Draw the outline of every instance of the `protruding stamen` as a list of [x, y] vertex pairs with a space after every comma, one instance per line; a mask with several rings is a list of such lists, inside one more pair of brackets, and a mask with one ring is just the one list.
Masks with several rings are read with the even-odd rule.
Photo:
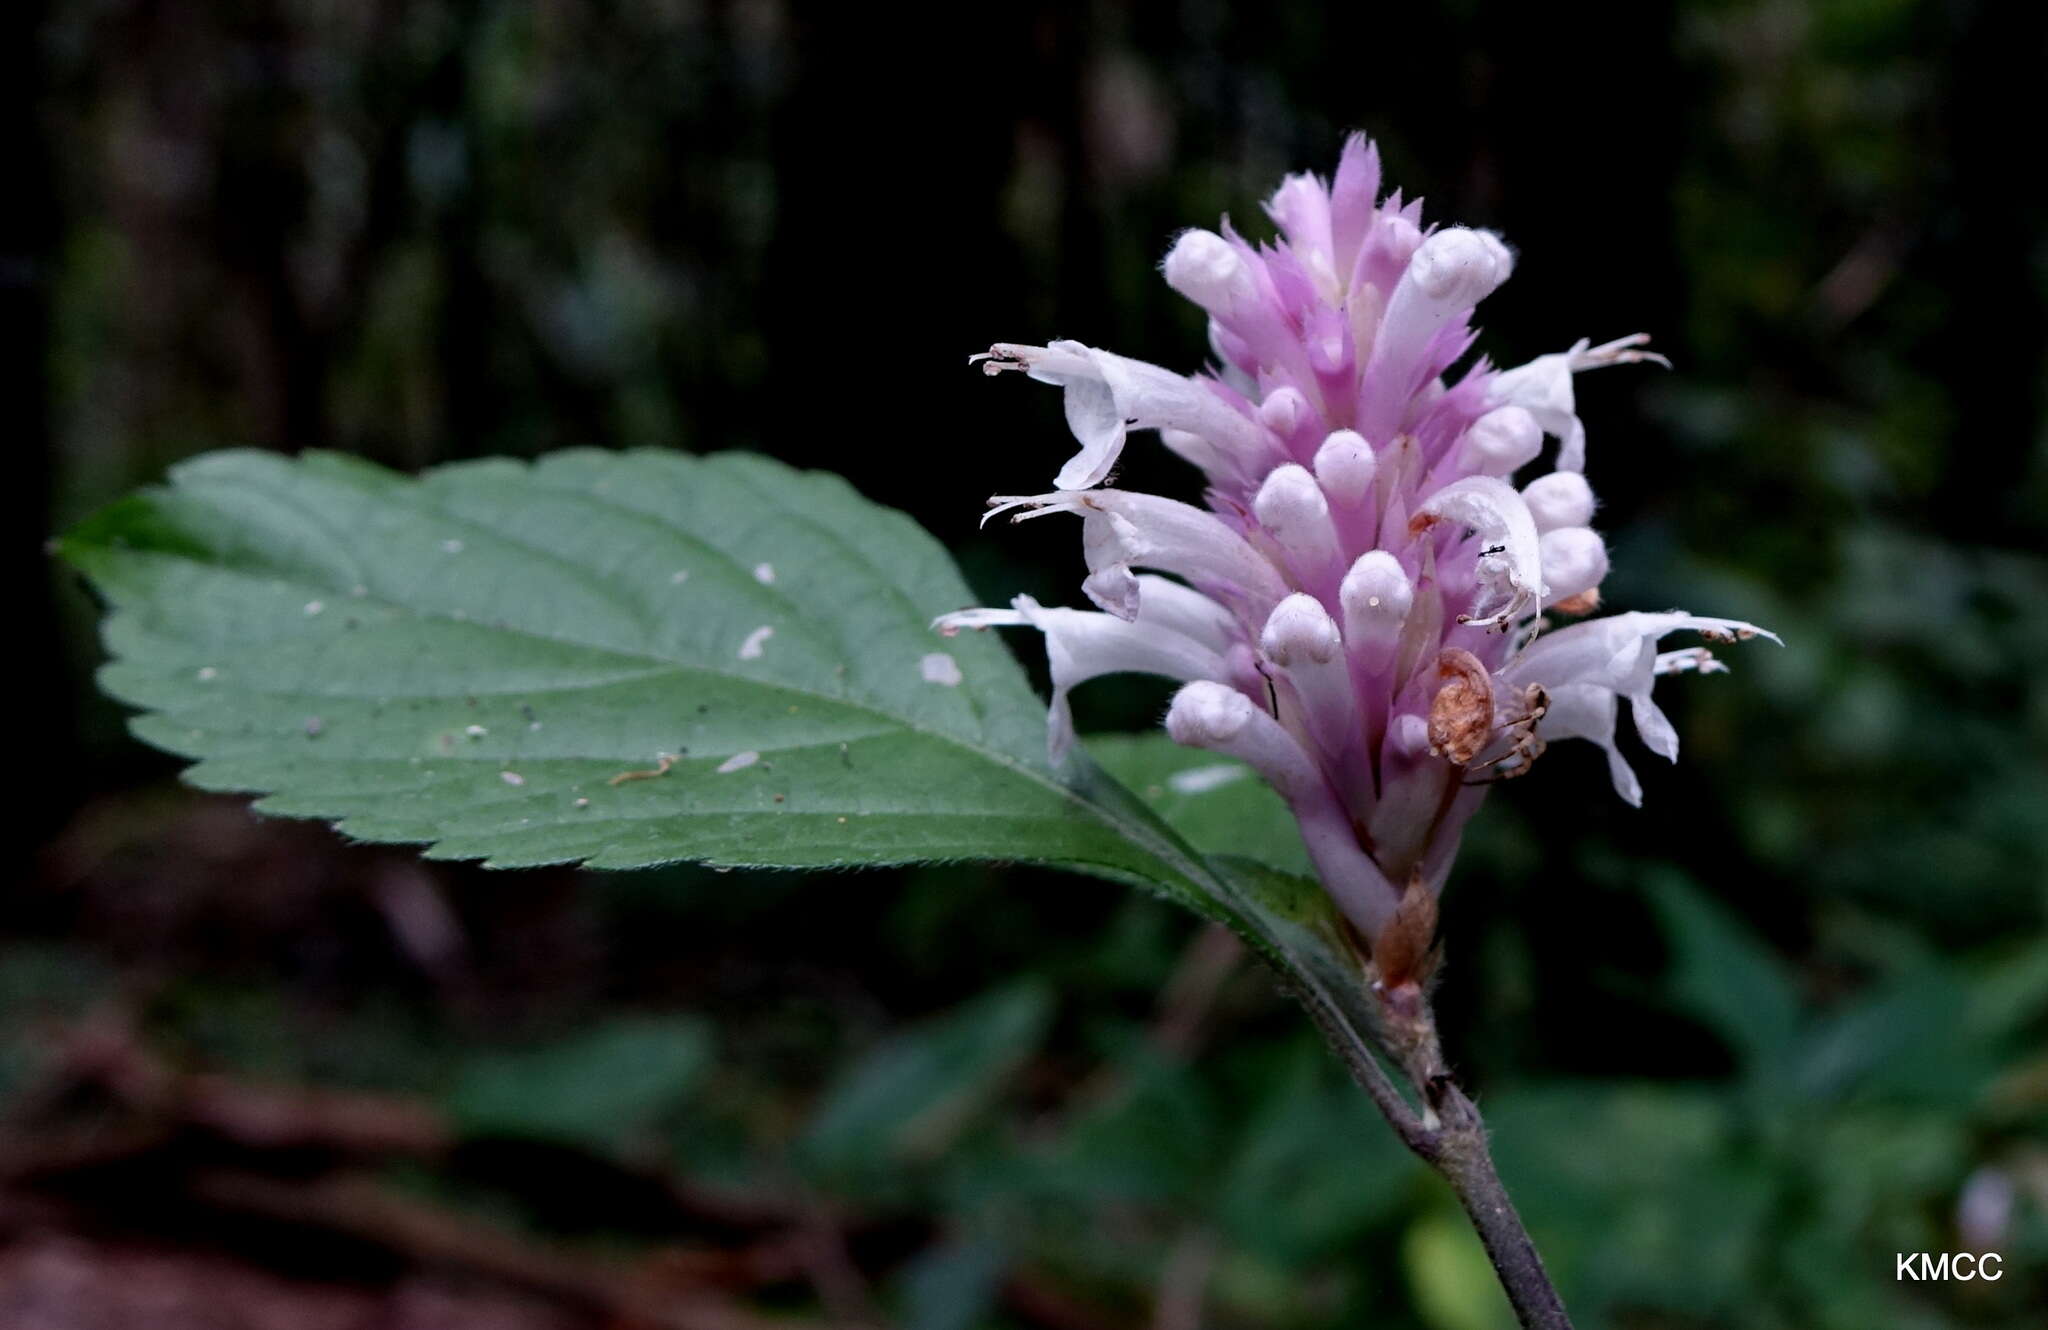
[[1556, 466], [1559, 471], [1583, 471], [1585, 452], [1585, 429], [1576, 414], [1573, 375], [1577, 372], [1613, 365], [1646, 362], [1669, 365], [1663, 356], [1638, 349], [1649, 340], [1647, 334], [1636, 334], [1593, 348], [1583, 339], [1565, 352], [1542, 356], [1497, 376], [1488, 389], [1494, 403], [1519, 405], [1527, 409], [1546, 432], [1561, 439]]
[[1637, 333], [1613, 340], [1598, 347], [1587, 348], [1583, 341], [1569, 352], [1571, 369], [1575, 372], [1614, 365], [1649, 362], [1670, 369], [1671, 361], [1662, 354], [1640, 349], [1650, 343], [1651, 337], [1649, 333]]
[[1653, 675], [1695, 672], [1702, 675], [1729, 672], [1729, 667], [1707, 648], [1695, 647], [1660, 653], [1654, 658]]

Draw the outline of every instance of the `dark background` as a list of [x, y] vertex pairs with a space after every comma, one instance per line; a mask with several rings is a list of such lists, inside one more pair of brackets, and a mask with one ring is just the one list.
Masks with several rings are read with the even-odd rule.
[[[748, 448], [834, 471], [935, 529], [984, 595], [1075, 599], [1072, 529], [976, 530], [982, 496], [1036, 485], [1068, 448], [1053, 391], [971, 374], [964, 357], [992, 341], [1072, 337], [1181, 368], [1203, 357], [1200, 321], [1154, 270], [1174, 231], [1225, 213], [1263, 235], [1258, 202], [1288, 169], [1332, 169], [1343, 131], [1365, 128], [1431, 218], [1499, 228], [1521, 261], [1482, 315], [1498, 362], [1645, 329], [1677, 371], [1609, 370], [1579, 383], [1619, 606], [1739, 616], [1780, 629], [1787, 649], [1744, 648], [1731, 676], [1666, 685], [1687, 752], [1675, 769], [1634, 748], [1647, 807], [1615, 800], [1591, 746], [1569, 746], [1488, 803], [1446, 897], [1448, 1043], [1492, 1118], [1505, 1172], [1584, 1327], [2034, 1327], [2048, 1298], [2048, 691], [2048, 445], [2048, 213], [2039, 160], [2048, 9], [2029, 4], [1745, 0], [1677, 5], [798, 4], [49, 0], [6, 7], [1, 272], [14, 477], [13, 880], [0, 919], [0, 1325], [754, 1327], [762, 1316], [919, 1329], [1359, 1325], [1484, 1330], [1506, 1314], [1448, 1195], [1402, 1156], [1262, 972], [1165, 906], [1091, 881], [996, 867], [843, 875], [489, 873], [413, 862], [186, 791], [92, 691], [92, 606], [42, 555], [48, 535], [185, 456], [220, 445], [347, 449], [399, 467], [570, 445]], [[1895, 1252], [2000, 1251], [2000, 1283], [1899, 1284]], [[1112, 681], [1083, 691], [1083, 729], [1149, 725], [1164, 691]], [[1138, 455], [1131, 483], [1191, 493], [1187, 475]]]

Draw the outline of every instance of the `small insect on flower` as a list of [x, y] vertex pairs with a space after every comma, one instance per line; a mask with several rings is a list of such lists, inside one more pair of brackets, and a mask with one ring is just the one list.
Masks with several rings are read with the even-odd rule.
[[[1441, 891], [1463, 830], [1492, 782], [1527, 773], [1550, 741], [1579, 737], [1603, 747], [1617, 793], [1639, 804], [1642, 788], [1615, 743], [1621, 700], [1647, 748], [1675, 760], [1678, 736], [1650, 697], [1656, 676], [1726, 668], [1700, 648], [1658, 654], [1660, 639], [1686, 629], [1718, 642], [1775, 636], [1744, 622], [1678, 613], [1609, 615], [1551, 631], [1543, 614], [1591, 615], [1610, 564], [1584, 472], [1588, 441], [1574, 401], [1573, 376], [1599, 367], [1662, 361], [1639, 333], [1595, 346], [1586, 340], [1506, 371], [1472, 358], [1474, 308], [1511, 276], [1515, 257], [1499, 237], [1477, 229], [1424, 226], [1419, 203], [1382, 195], [1377, 150], [1359, 135], [1346, 142], [1333, 179], [1291, 175], [1266, 204], [1280, 237], [1257, 246], [1230, 229], [1183, 231], [1163, 261], [1165, 281], [1206, 313], [1214, 368], [1192, 377], [1071, 341], [996, 344], [971, 361], [992, 378], [1014, 372], [1060, 388], [1077, 449], [1043, 493], [995, 496], [989, 512], [1024, 520], [1065, 513], [1080, 520], [1088, 610], [1052, 608], [1020, 596], [1006, 609], [968, 609], [940, 617], [936, 630], [1025, 626], [1043, 633], [1052, 670], [1049, 753], [1058, 762], [1075, 740], [1067, 699], [1074, 687], [1104, 674], [1134, 670], [1182, 681], [1166, 722], [1174, 739], [1248, 762], [1288, 801], [1321, 880], [1364, 937], [1405, 973], [1421, 963], [1420, 893]], [[1109, 484], [1130, 433], [1147, 430], [1199, 472], [1206, 508]]]

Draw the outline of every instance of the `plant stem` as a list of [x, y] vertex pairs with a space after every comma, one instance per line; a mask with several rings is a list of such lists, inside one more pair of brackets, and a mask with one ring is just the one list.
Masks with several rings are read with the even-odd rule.
[[1489, 1151], [1485, 1126], [1478, 1109], [1453, 1079], [1442, 1057], [1433, 1010], [1417, 985], [1405, 984], [1388, 993], [1373, 989], [1379, 1007], [1369, 1026], [1405, 1072], [1423, 1108], [1419, 1113], [1400, 1093], [1353, 1021], [1313, 1000], [1308, 1005], [1353, 1075], [1409, 1150], [1431, 1166], [1450, 1184], [1475, 1228], [1523, 1330], [1571, 1330], [1570, 1320], [1533, 1244], [1502, 1183]]
[[1532, 1242], [1499, 1177], [1488, 1148], [1485, 1129], [1476, 1108], [1454, 1083], [1443, 1083], [1435, 1152], [1416, 1150], [1447, 1180], [1471, 1219], [1520, 1324], [1527, 1330], [1570, 1330], [1570, 1320]]

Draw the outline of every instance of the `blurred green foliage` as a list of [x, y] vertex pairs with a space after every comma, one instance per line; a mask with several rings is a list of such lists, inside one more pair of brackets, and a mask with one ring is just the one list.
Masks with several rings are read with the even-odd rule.
[[[982, 383], [958, 362], [993, 338], [1070, 335], [1173, 365], [1198, 360], [1201, 333], [1151, 269], [1174, 229], [1230, 211], [1245, 228], [1282, 170], [1326, 167], [1346, 127], [1381, 135], [1393, 177], [1440, 216], [1500, 227], [1521, 251], [1516, 279], [1489, 304], [1487, 348], [1509, 364], [1584, 335], [1653, 331], [1677, 373], [1589, 378], [1581, 389], [1620, 606], [1743, 614], [1787, 638], [1668, 691], [1686, 754], [1671, 770], [1638, 752], [1649, 804], [1638, 814], [1607, 797], [1597, 754], [1564, 746], [1488, 802], [1445, 901], [1447, 1040], [1489, 1114], [1505, 1175], [1586, 1330], [2038, 1326], [2048, 1285], [2048, 692], [2039, 684], [2048, 582], [2048, 203], [2017, 136], [2045, 43], [2038, 5], [1706, 0], [1567, 15], [1551, 6], [1230, 7], [1201, 0], [888, 12], [765, 0], [190, 6], [55, 0], [21, 40], [42, 58], [16, 105], [48, 137], [19, 186], [47, 347], [24, 440], [48, 468], [30, 527], [38, 540], [185, 454], [226, 444], [338, 447], [402, 466], [575, 443], [760, 450], [838, 472], [937, 530], [983, 593], [1071, 600], [1071, 532], [975, 532], [980, 496], [1038, 476], [1065, 448], [1054, 395]], [[27, 578], [68, 624], [23, 750], [47, 757], [0, 943], [0, 1084], [17, 1100], [45, 1081], [66, 1033], [114, 1003], [179, 1064], [307, 1085], [374, 1087], [449, 1108], [476, 1138], [531, 1137], [737, 1189], [797, 1190], [888, 1237], [861, 1259], [887, 1317], [914, 1330], [1043, 1323], [1020, 1278], [1131, 1326], [1192, 1281], [1214, 1326], [1486, 1328], [1506, 1315], [1450, 1197], [1410, 1163], [1263, 975], [1244, 965], [1208, 977], [1192, 924], [1160, 903], [1051, 874], [994, 868], [806, 878], [680, 870], [616, 878], [433, 871], [162, 791], [169, 775], [88, 692], [90, 612], [68, 583]], [[647, 1245], [653, 1235], [529, 1181], [516, 1212], [538, 1230]], [[1893, 1253], [1980, 1245], [2006, 1257], [1998, 1284], [1898, 1284]], [[1157, 716], [1157, 689], [1104, 682], [1076, 699], [1084, 728], [1137, 730]], [[1165, 461], [1136, 456], [1134, 483], [1185, 486]]]

